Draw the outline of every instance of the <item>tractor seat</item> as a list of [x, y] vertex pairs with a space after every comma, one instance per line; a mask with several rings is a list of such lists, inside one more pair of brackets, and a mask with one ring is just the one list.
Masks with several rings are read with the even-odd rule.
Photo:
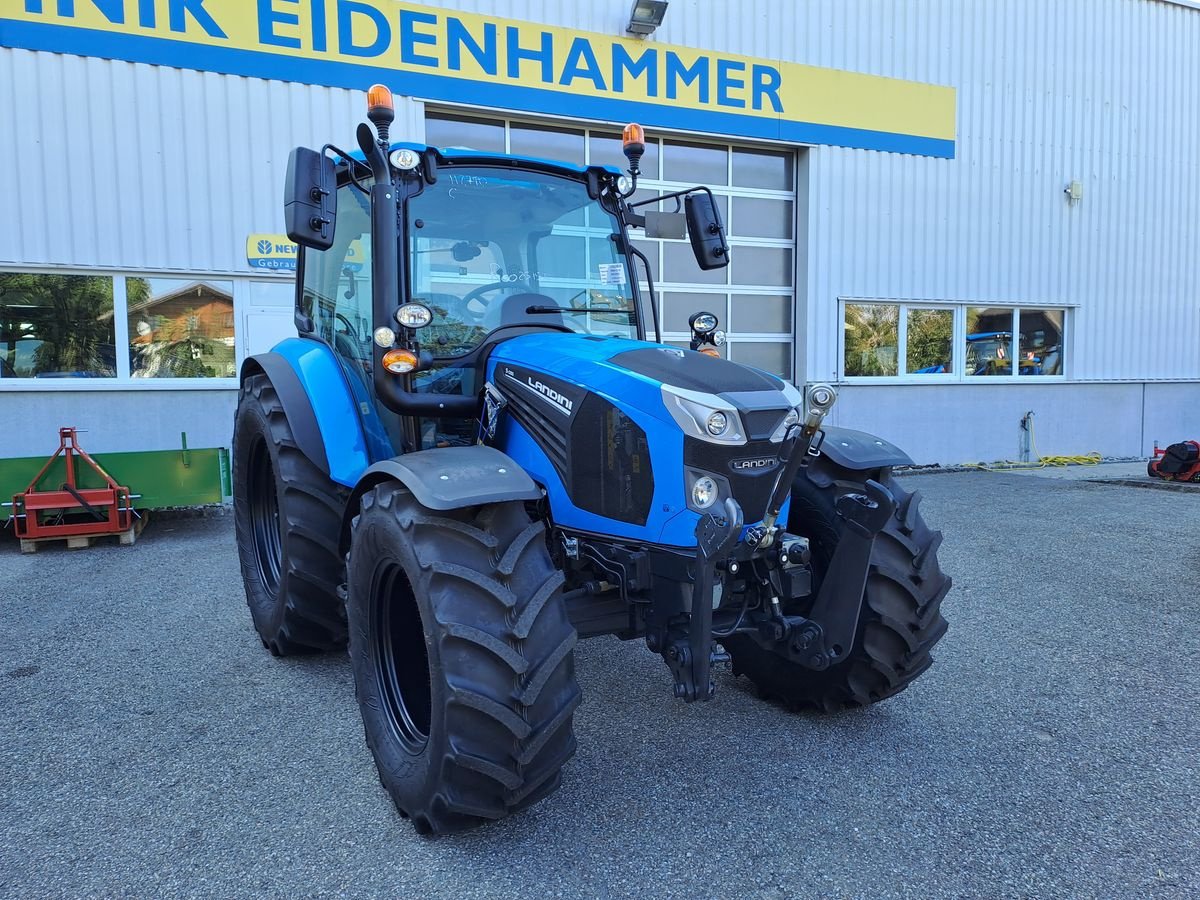
[[559, 302], [546, 295], [530, 292], [524, 292], [504, 297], [501, 302], [498, 327], [522, 324], [541, 324], [563, 328], [567, 327], [561, 313], [528, 314], [525, 310], [531, 306], [558, 306]]

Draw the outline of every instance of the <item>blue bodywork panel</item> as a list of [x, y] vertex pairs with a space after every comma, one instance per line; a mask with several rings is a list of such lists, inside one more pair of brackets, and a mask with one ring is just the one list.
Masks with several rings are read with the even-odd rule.
[[[640, 542], [684, 548], [694, 547], [699, 514], [687, 508], [684, 478], [684, 435], [662, 402], [661, 383], [609, 361], [619, 353], [658, 345], [633, 340], [547, 332], [522, 335], [499, 344], [488, 359], [487, 379], [494, 382], [497, 367], [506, 363], [540, 371], [597, 395], [618, 408], [645, 432], [654, 476], [654, 493], [645, 525], [613, 520], [573, 505], [563, 481], [542, 448], [520, 424], [510, 419], [498, 447], [546, 490], [554, 522], [563, 528]], [[293, 367], [310, 401], [324, 442], [332, 481], [353, 488], [371, 465], [396, 456], [364, 377], [346, 369], [327, 345], [318, 341], [289, 337], [273, 349]], [[572, 447], [570, 453], [600, 453], [601, 447]], [[780, 519], [786, 521], [786, 505]]]
[[[546, 489], [556, 526], [636, 541], [686, 548], [695, 547], [695, 531], [700, 515], [687, 507], [684, 478], [684, 434], [664, 405], [660, 382], [609, 362], [618, 353], [659, 345], [632, 340], [546, 332], [521, 336], [502, 343], [490, 356], [487, 380], [495, 382], [497, 366], [507, 363], [541, 371], [598, 395], [621, 410], [645, 432], [654, 474], [654, 494], [645, 526], [618, 521], [575, 507], [550, 459], [524, 427], [510, 420], [500, 447]], [[603, 448], [571, 446], [570, 453], [600, 453]], [[788, 508], [785, 504], [779, 519], [785, 522]]]

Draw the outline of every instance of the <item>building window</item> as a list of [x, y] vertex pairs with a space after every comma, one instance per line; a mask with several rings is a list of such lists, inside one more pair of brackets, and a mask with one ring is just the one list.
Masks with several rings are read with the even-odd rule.
[[844, 369], [846, 376], [895, 376], [899, 370], [899, 305], [848, 303], [845, 307], [844, 324], [845, 344]]
[[0, 272], [0, 378], [111, 378], [116, 376], [116, 344], [114, 324], [114, 282], [111, 276], [95, 276]]
[[234, 379], [237, 375], [239, 341], [235, 339], [235, 281], [217, 279], [12, 272], [0, 272], [0, 379], [12, 389], [20, 386], [19, 382], [49, 384], [49, 379], [72, 379], [71, 386], [80, 387], [79, 379], [109, 379], [125, 384], [156, 380]]
[[959, 379], [1030, 376], [1051, 377], [1064, 375], [1064, 341], [1066, 310], [1049, 308], [928, 305], [920, 303], [852, 300], [843, 303], [843, 378], [901, 377], [912, 381], [940, 378]]
[[139, 277], [128, 277], [126, 281], [130, 374], [134, 378], [230, 378], [236, 375], [233, 321], [233, 286], [231, 282]]

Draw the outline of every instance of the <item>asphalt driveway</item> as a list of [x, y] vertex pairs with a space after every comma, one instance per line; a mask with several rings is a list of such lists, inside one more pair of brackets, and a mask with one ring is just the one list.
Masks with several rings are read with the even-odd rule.
[[956, 583], [944, 607], [951, 624], [933, 669], [904, 694], [871, 709], [828, 717], [796, 715], [755, 698], [748, 683], [722, 672], [714, 702], [690, 707], [672, 699], [666, 667], [640, 645], [602, 638], [580, 644], [576, 662], [585, 700], [575, 719], [580, 748], [558, 793], [529, 812], [462, 836], [420, 839], [389, 805], [365, 746], [345, 656], [276, 660], [262, 649], [245, 611], [229, 517], [154, 522], [136, 546], [19, 555], [15, 542], [0, 539], [0, 895], [12, 897], [105, 895], [170, 896], [641, 897], [1198, 896], [1200, 878], [1200, 494], [990, 473], [910, 477], [925, 496], [924, 512], [946, 535], [941, 561]]

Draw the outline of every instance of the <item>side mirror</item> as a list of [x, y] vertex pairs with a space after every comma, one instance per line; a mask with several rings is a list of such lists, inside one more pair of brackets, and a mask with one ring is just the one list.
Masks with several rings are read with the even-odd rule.
[[685, 199], [685, 212], [689, 236], [697, 263], [702, 270], [709, 270], [727, 266], [729, 262], [729, 251], [719, 213], [711, 194], [706, 191], [699, 191], [687, 195]]
[[285, 185], [284, 207], [286, 232], [290, 240], [302, 246], [318, 250], [326, 250], [333, 246], [336, 212], [336, 177], [334, 160], [322, 152], [298, 146], [290, 153]]

